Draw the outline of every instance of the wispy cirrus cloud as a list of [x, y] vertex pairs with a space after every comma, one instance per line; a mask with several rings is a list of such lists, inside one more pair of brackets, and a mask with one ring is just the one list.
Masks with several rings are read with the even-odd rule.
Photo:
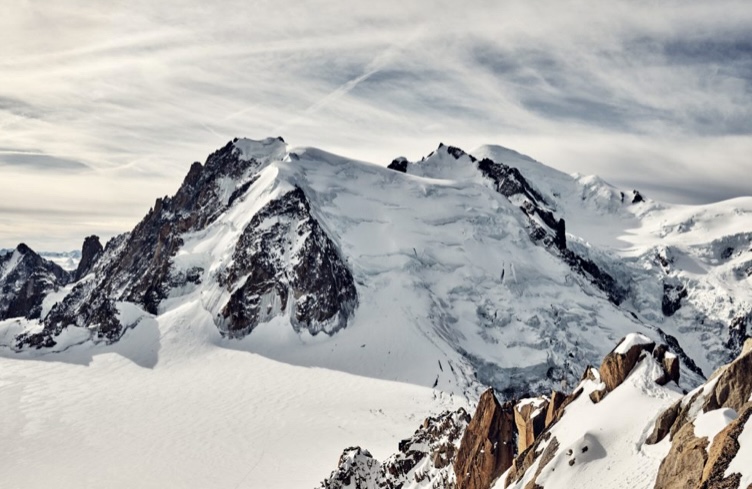
[[[77, 246], [82, 236], [96, 231], [106, 236], [132, 227], [157, 196], [173, 192], [191, 163], [235, 136], [261, 137], [281, 135], [294, 145], [313, 145], [360, 159], [386, 162], [399, 153], [417, 159], [441, 141], [469, 148], [488, 143], [504, 144], [566, 171], [599, 174], [614, 183], [634, 186], [669, 200], [704, 202], [752, 192], [744, 187], [752, 153], [752, 11], [744, 1], [692, 2], [561, 2], [547, 1], [401, 2], [386, 0], [378, 5], [332, 0], [310, 2], [218, 0], [214, 2], [179, 0], [93, 3], [80, 0], [9, 0], [0, 5], [0, 147], [0, 191], [5, 197], [3, 216], [16, 216], [0, 230], [0, 246], [12, 246], [24, 231], [27, 241], [56, 240], [61, 248]], [[63, 203], [67, 226], [53, 225], [44, 210]], [[56, 204], [39, 207], [39, 199]], [[25, 185], [34, 192], [17, 191]]]

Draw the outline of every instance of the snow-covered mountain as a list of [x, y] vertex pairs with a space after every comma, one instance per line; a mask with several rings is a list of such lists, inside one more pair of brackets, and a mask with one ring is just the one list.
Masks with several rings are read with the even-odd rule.
[[[575, 383], [582, 365], [595, 362], [615, 340], [632, 330], [665, 340], [697, 379], [738, 353], [750, 315], [749, 281], [752, 270], [752, 198], [698, 207], [674, 206], [654, 202], [637, 192], [619, 190], [594, 177], [568, 176], [517, 153], [497, 146], [481, 147], [470, 154], [444, 144], [417, 163], [398, 158], [388, 167], [350, 160], [312, 148], [291, 148], [278, 137], [259, 141], [236, 139], [210, 156], [204, 165], [195, 162], [175, 196], [161, 198], [134, 230], [110, 241], [86, 278], [78, 276], [76, 285], [40, 317], [5, 325], [8, 347], [20, 352], [40, 347], [58, 349], [86, 341], [113, 343], [145, 316], [160, 316], [188, 303], [199, 304], [225, 338], [249, 337], [244, 347], [287, 363], [313, 365], [467, 393], [480, 383], [510, 394], [541, 393], [554, 385]], [[142, 311], [124, 320], [119, 314], [125, 303]]]
[[[36, 253], [43, 258], [56, 264], [67, 271], [75, 271], [81, 258], [81, 250], [72, 250], [70, 251], [40, 251]], [[0, 256], [13, 253], [14, 249], [0, 249]]]
[[[104, 380], [107, 368], [124, 368], [114, 354], [156, 372], [164, 389], [177, 368], [203, 390], [214, 392], [213, 377], [219, 370], [201, 373], [201, 364], [254, 377], [254, 367], [278, 373], [294, 367], [310, 398], [321, 402], [321, 368], [340, 372], [355, 391], [404, 392], [384, 380], [410, 385], [409, 395], [426, 403], [420, 408], [383, 406], [392, 415], [377, 442], [385, 447], [416, 416], [434, 415], [450, 432], [463, 418], [456, 410], [476, 402], [486, 386], [494, 387], [504, 403], [577, 386], [585, 365], [598, 363], [618, 339], [635, 332], [667, 346], [667, 353], [681, 359], [682, 387], [691, 388], [740, 352], [752, 313], [752, 197], [703, 206], [677, 206], [656, 202], [636, 191], [616, 188], [597, 178], [563, 174], [516, 152], [492, 145], [468, 152], [444, 144], [418, 162], [399, 158], [387, 165], [356, 161], [315, 149], [290, 147], [280, 137], [262, 140], [236, 139], [209, 156], [204, 164], [194, 163], [174, 197], [161, 197], [133, 230], [112, 239], [103, 247], [95, 236], [86, 239], [76, 271], [65, 271], [41, 257], [30, 269], [21, 258], [34, 252], [24, 246], [0, 256], [0, 354], [5, 370], [25, 379], [27, 387], [65, 374], [85, 377], [100, 390], [89, 398], [114, 394]], [[380, 464], [367, 452], [352, 451], [342, 458], [344, 465], [366, 460], [375, 478], [390, 472], [391, 482], [402, 480], [389, 467], [425, 464], [423, 457], [403, 455]], [[425, 428], [434, 434], [413, 444], [416, 452], [453, 451], [458, 441], [441, 429]], [[101, 365], [84, 373], [43, 368], [46, 362]], [[133, 372], [122, 389], [137, 394], [141, 375]], [[380, 406], [357, 418], [376, 424]], [[337, 392], [345, 418], [353, 400]], [[27, 300], [14, 299], [30, 286], [39, 292]], [[327, 450], [341, 451], [340, 439], [331, 435]], [[428, 481], [452, 481], [446, 469]], [[207, 416], [216, 407], [207, 400], [200, 412]], [[72, 403], [65, 417], [84, 415]], [[449, 408], [456, 413], [448, 418], [439, 412]], [[319, 481], [331, 465], [320, 466]], [[239, 388], [239, 377], [227, 384]]]

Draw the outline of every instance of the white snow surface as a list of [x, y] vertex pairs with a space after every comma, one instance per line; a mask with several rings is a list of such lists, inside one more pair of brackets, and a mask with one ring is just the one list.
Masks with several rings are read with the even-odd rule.
[[614, 350], [614, 353], [625, 355], [633, 346], [643, 345], [652, 343], [652, 340], [646, 336], [638, 333], [629, 333], [624, 339]]
[[693, 421], [695, 436], [699, 438], [704, 437], [708, 438], [708, 446], [705, 448], [709, 451], [715, 437], [719, 433], [730, 423], [737, 417], [737, 413], [732, 409], [726, 408], [712, 410], [701, 414]]
[[113, 346], [75, 345], [60, 353], [41, 356], [2, 353], [0, 363], [0, 439], [5, 440], [0, 470], [3, 488], [166, 488], [313, 488], [331, 472], [344, 448], [360, 444], [382, 459], [394, 452], [400, 439], [413, 432], [427, 415], [468, 405], [462, 399], [412, 384], [385, 381], [318, 368], [288, 365], [248, 352], [228, 348], [205, 311], [196, 302], [183, 304], [156, 318], [134, 309], [121, 308], [121, 319], [141, 322]]

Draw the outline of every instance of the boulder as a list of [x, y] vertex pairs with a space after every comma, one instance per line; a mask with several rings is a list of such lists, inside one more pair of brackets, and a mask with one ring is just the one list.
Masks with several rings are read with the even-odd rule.
[[495, 480], [512, 465], [514, 458], [514, 422], [513, 405], [510, 401], [502, 404], [497, 400], [491, 388], [482, 394], [477, 408], [462, 438], [454, 466], [457, 484], [457, 489], [488, 489]]
[[603, 388], [592, 391], [589, 396], [592, 402], [596, 404], [603, 400], [606, 396], [608, 392], [606, 389]]

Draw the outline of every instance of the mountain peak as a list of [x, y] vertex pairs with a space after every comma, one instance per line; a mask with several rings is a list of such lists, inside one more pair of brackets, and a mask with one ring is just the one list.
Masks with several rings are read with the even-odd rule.
[[233, 143], [234, 147], [238, 150], [240, 160], [256, 160], [260, 162], [266, 162], [283, 159], [287, 153], [288, 146], [282, 137], [268, 137], [261, 140], [256, 140], [248, 138], [234, 138]]

